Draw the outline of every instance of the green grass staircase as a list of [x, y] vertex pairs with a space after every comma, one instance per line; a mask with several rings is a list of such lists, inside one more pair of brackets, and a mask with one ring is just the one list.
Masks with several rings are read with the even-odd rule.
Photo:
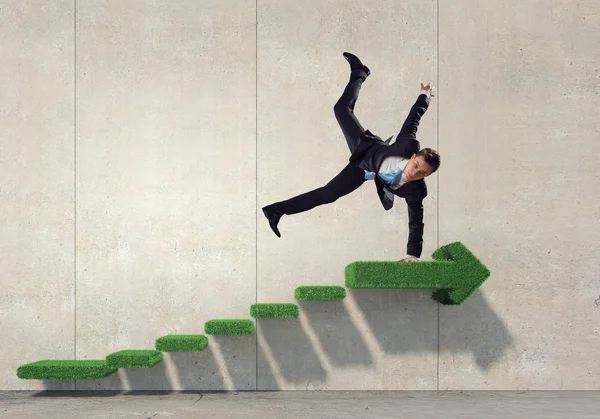
[[[459, 241], [438, 248], [432, 255], [434, 261], [403, 263], [387, 261], [359, 261], [349, 264], [345, 269], [345, 286], [350, 289], [411, 289], [434, 288], [433, 299], [444, 305], [461, 305], [490, 275], [490, 271]], [[110, 354], [103, 360], [42, 360], [20, 366], [17, 370], [17, 376], [22, 379], [66, 379], [103, 379], [117, 372], [119, 368], [151, 368], [163, 360], [163, 352], [196, 352], [204, 350], [210, 344], [207, 335], [220, 335], [239, 336], [253, 334], [255, 329], [254, 321], [247, 319], [213, 319], [205, 323], [204, 329], [205, 335], [194, 334], [168, 335], [158, 338], [155, 342], [155, 350], [123, 350]], [[330, 301], [343, 300], [346, 296], [346, 288], [339, 286], [301, 286], [295, 289], [294, 296], [297, 301]], [[286, 319], [299, 317], [299, 309], [296, 304], [284, 303], [261, 303], [250, 306], [250, 316], [257, 319], [261, 318]]]

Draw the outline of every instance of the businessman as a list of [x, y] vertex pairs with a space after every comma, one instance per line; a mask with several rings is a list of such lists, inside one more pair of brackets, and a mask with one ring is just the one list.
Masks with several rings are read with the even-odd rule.
[[355, 190], [367, 181], [374, 181], [379, 198], [386, 211], [392, 208], [394, 195], [404, 198], [407, 204], [409, 232], [406, 255], [400, 262], [416, 262], [421, 257], [423, 241], [423, 199], [428, 195], [424, 178], [435, 172], [440, 167], [440, 156], [435, 150], [428, 148], [421, 149], [416, 134], [420, 119], [427, 110], [431, 97], [435, 97], [435, 88], [429, 84], [425, 86], [421, 83], [421, 91], [393, 144], [389, 144], [393, 136], [384, 141], [361, 126], [353, 112], [361, 86], [371, 72], [355, 55], [346, 52], [342, 54], [350, 65], [350, 79], [343, 93], [334, 107], [334, 113], [344, 135], [351, 154], [348, 165], [335, 177], [324, 186], [284, 201], [277, 202], [262, 208], [272, 230], [279, 237], [278, 223], [283, 215], [289, 215], [307, 211], [319, 205], [331, 203]]

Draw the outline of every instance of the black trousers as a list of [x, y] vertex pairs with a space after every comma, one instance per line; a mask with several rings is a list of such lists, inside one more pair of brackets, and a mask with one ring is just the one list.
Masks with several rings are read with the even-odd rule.
[[[339, 198], [352, 192], [362, 185], [365, 181], [365, 171], [349, 163], [340, 173], [324, 186], [286, 200], [274, 203], [270, 206], [279, 214], [294, 214], [307, 211], [317, 206], [334, 202]], [[350, 152], [353, 153], [359, 143], [361, 135], [365, 130], [361, 125], [354, 114], [354, 109], [363, 80], [358, 73], [352, 72], [350, 80], [340, 98], [334, 106], [334, 112], [337, 120], [346, 139]]]

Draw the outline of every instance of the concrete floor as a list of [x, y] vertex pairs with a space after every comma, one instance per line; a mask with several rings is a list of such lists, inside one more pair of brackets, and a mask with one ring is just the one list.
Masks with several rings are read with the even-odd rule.
[[345, 418], [349, 417], [431, 419], [435, 418], [486, 419], [598, 419], [600, 410], [600, 391], [486, 392], [482, 391], [424, 392], [298, 391], [209, 393], [191, 392], [152, 394], [145, 392], [122, 394], [111, 392], [22, 392], [0, 392], [0, 416], [4, 419], [72, 418], [99, 419], [131, 418], [146, 419], [174, 418], [181, 419], [215, 418], [222, 419], [253, 418], [272, 419]]

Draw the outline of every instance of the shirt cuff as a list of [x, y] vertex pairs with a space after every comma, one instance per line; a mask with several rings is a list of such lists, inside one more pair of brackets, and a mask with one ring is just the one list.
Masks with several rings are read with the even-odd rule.
[[418, 257], [407, 254], [406, 256], [407, 258], [410, 257], [414, 258], [419, 259]]
[[428, 97], [430, 97], [430, 92], [429, 90], [425, 91], [426, 90], [421, 90], [420, 94], [424, 94]]

